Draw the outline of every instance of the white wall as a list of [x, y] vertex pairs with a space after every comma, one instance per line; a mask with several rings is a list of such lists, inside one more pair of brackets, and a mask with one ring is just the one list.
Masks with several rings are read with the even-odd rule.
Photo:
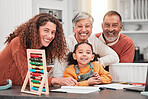
[[140, 48], [140, 53], [144, 53], [144, 48], [146, 48], [147, 47], [148, 49], [148, 33], [139, 33], [131, 34], [133, 33], [129, 34], [131, 33], [127, 34], [124, 35], [126, 35], [133, 39], [135, 46], [139, 46]]
[[24, 22], [32, 17], [32, 13], [31, 6], [32, 3], [31, 0], [0, 0], [0, 51], [5, 47], [4, 42], [5, 41], [7, 36], [19, 25], [23, 22]]
[[72, 21], [71, 17], [71, 13], [69, 12], [72, 12], [71, 5], [71, 3], [72, 5], [71, 0], [32, 0], [32, 14], [33, 16], [39, 13], [39, 8], [43, 8], [52, 9], [62, 10], [62, 19], [64, 23], [63, 22], [63, 27], [65, 35], [66, 36], [70, 34], [71, 31], [72, 33], [71, 25], [72, 27], [71, 19]]
[[107, 7], [108, 5], [108, 10], [117, 10], [117, 1], [119, 0], [107, 0], [108, 2]]
[[108, 10], [108, 9], [107, 5], [108, 7], [107, 3], [108, 5], [108, 0], [102, 0], [104, 1], [98, 0], [91, 0], [93, 2], [91, 4], [92, 8], [91, 6], [92, 10], [91, 8], [92, 12], [92, 15], [94, 19], [93, 27], [92, 32], [92, 34], [94, 34], [102, 32], [102, 28], [101, 25], [103, 21], [103, 18], [105, 14]]
[[84, 11], [90, 13], [91, 13], [91, 0], [77, 0], [78, 7], [76, 8], [80, 11]]

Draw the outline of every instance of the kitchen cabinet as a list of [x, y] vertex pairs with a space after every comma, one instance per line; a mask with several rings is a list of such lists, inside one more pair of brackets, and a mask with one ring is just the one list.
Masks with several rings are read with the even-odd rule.
[[117, 0], [117, 9], [121, 15], [123, 19], [123, 29], [121, 33], [147, 33], [148, 35], [148, 27], [147, 29], [148, 25], [148, 0]]

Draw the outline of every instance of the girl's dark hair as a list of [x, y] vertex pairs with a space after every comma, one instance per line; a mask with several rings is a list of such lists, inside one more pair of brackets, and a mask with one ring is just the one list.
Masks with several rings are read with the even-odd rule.
[[62, 26], [59, 20], [54, 17], [48, 13], [41, 13], [36, 15], [28, 21], [22, 24], [15, 29], [7, 38], [5, 42], [6, 43], [10, 43], [12, 39], [16, 38], [14, 37], [19, 37], [20, 39], [20, 44], [22, 48], [27, 49], [38, 49], [41, 43], [40, 40], [39, 32], [39, 28], [40, 26], [44, 26], [47, 22], [51, 22], [55, 24], [56, 26], [56, 32], [55, 37], [51, 43], [50, 43], [48, 47], [45, 48], [46, 54], [47, 63], [52, 63], [53, 59], [58, 58], [59, 61], [61, 61], [66, 57], [66, 53], [67, 47], [65, 37], [64, 35]]
[[74, 65], [78, 64], [77, 61], [78, 60], [73, 59], [73, 53], [76, 53], [76, 49], [77, 49], [79, 45], [83, 44], [87, 44], [91, 47], [92, 51], [92, 52], [95, 56], [93, 60], [90, 62], [97, 61], [99, 60], [97, 58], [101, 57], [99, 55], [94, 53], [93, 50], [93, 48], [91, 44], [87, 42], [82, 42], [77, 44], [76, 44], [74, 48], [74, 51], [69, 53], [68, 56], [67, 61], [69, 66], [70, 65], [74, 64]]

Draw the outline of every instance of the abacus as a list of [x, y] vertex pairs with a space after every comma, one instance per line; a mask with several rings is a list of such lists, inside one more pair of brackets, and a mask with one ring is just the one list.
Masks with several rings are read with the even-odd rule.
[[[31, 49], [27, 49], [27, 55], [28, 67], [28, 71], [22, 87], [21, 92], [33, 94], [39, 95], [44, 94], [49, 94], [49, 90], [48, 81], [47, 72], [46, 61], [45, 50]], [[26, 88], [29, 81], [29, 86], [30, 86], [29, 90], [26, 90]]]

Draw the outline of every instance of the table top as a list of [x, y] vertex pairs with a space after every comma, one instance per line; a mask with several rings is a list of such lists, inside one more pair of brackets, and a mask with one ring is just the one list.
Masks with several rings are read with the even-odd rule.
[[[12, 86], [12, 88], [11, 89], [3, 90], [0, 91], [0, 99], [148, 99], [148, 96], [144, 96], [142, 95], [138, 92], [129, 91], [123, 90], [107, 90], [109, 89], [102, 90], [98, 92], [95, 92], [87, 94], [82, 94], [66, 93], [61, 93], [49, 92], [49, 95], [44, 95], [42, 94], [41, 96], [24, 93], [21, 93], [21, 86]], [[53, 89], [53, 87], [50, 87], [50, 89]]]

